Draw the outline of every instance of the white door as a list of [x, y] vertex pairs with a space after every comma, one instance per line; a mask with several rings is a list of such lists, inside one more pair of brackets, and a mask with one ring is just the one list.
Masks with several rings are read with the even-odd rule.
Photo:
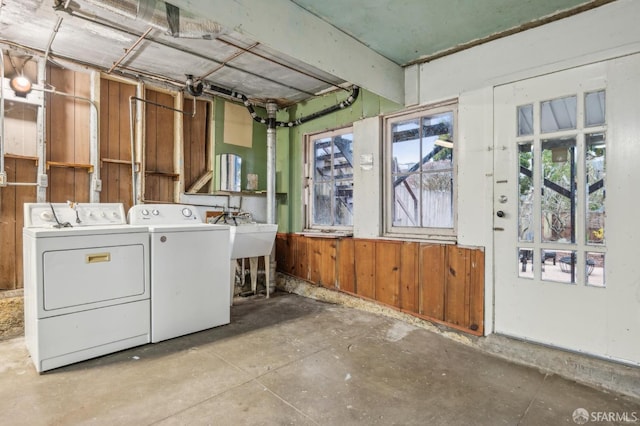
[[637, 255], [640, 173], [638, 169], [640, 137], [638, 121], [640, 86], [637, 70], [640, 65], [639, 54], [630, 57], [594, 64], [497, 87], [494, 91], [495, 132], [494, 149], [494, 189], [495, 331], [502, 334], [630, 363], [640, 364], [640, 284]]

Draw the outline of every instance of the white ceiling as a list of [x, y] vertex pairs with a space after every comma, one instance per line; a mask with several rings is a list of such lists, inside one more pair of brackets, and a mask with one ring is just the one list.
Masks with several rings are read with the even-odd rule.
[[160, 0], [6, 0], [0, 4], [0, 43], [13, 50], [33, 50], [40, 54], [47, 52], [53, 61], [70, 60], [116, 74], [162, 81], [182, 87], [188, 73], [212, 84], [242, 93], [259, 103], [272, 98], [282, 106], [302, 101], [324, 91], [356, 84], [387, 98], [402, 103], [404, 94], [404, 66], [433, 58], [498, 37], [600, 6], [613, 0], [248, 0], [172, 0], [169, 5]]

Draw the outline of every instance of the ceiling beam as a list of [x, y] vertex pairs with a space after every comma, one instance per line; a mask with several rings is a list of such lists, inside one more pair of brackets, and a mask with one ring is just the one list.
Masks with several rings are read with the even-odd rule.
[[301, 8], [289, 0], [171, 0], [172, 4], [193, 14], [210, 20], [253, 39], [273, 49], [368, 90], [397, 103], [404, 104], [404, 72], [403, 68], [370, 49], [355, 39]]

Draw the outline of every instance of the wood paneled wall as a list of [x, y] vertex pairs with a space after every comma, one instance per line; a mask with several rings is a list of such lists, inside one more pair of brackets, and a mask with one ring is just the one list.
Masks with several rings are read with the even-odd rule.
[[100, 175], [102, 182], [102, 190], [100, 196], [100, 202], [122, 202], [126, 212], [132, 205], [131, 148], [129, 97], [136, 95], [136, 85], [101, 78], [100, 85]]
[[[205, 101], [196, 101], [196, 113], [194, 117], [185, 113], [183, 121], [183, 140], [184, 184], [185, 190], [189, 188], [205, 174], [209, 169], [207, 161], [209, 134], [209, 102]], [[190, 110], [193, 103], [185, 100], [185, 110]]]
[[[176, 172], [174, 164], [174, 112], [170, 110], [147, 103], [145, 107], [145, 153], [144, 157], [145, 167], [145, 177], [144, 200], [148, 202], [174, 202], [174, 182], [179, 176]], [[174, 97], [169, 94], [147, 89], [145, 99], [174, 109]]]
[[[52, 202], [65, 202], [69, 200], [81, 203], [89, 201], [90, 181], [89, 167], [90, 159], [90, 104], [85, 101], [59, 95], [47, 95], [46, 102], [46, 138], [48, 178], [47, 199]], [[48, 82], [55, 87], [57, 91], [83, 97], [90, 98], [90, 74], [63, 69], [53, 66], [48, 66]]]
[[277, 270], [292, 275], [330, 289], [338, 290], [369, 299], [414, 315], [447, 325], [475, 335], [483, 335], [484, 328], [484, 250], [464, 248], [458, 246], [413, 242], [343, 238], [308, 237], [295, 234], [278, 234], [276, 240]]
[[[36, 202], [36, 186], [9, 186], [0, 188], [0, 290], [10, 290], [23, 287], [22, 251], [23, 203]], [[35, 182], [37, 177], [37, 165], [33, 159], [21, 159], [5, 158], [5, 166], [8, 182]]]

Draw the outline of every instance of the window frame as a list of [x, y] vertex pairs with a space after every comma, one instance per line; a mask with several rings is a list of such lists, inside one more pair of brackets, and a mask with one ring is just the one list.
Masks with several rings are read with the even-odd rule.
[[[316, 140], [326, 138], [332, 138], [348, 134], [352, 135], [353, 143], [355, 143], [353, 125], [318, 132], [310, 133], [304, 135], [304, 145], [305, 149], [304, 160], [304, 192], [305, 196], [304, 201], [305, 210], [304, 215], [305, 225], [304, 230], [315, 232], [335, 232], [345, 234], [352, 234], [353, 228], [353, 211], [352, 214], [352, 225], [337, 225], [315, 224], [314, 219], [315, 208], [314, 203], [314, 187], [315, 183], [314, 174], [314, 167], [315, 153], [314, 144]], [[354, 177], [352, 175], [352, 200], [355, 201], [355, 187], [353, 184]], [[352, 164], [353, 171], [355, 175], [355, 164]], [[335, 177], [333, 177], [331, 182], [335, 181]]]
[[[452, 99], [442, 102], [428, 105], [415, 109], [407, 110], [384, 117], [383, 170], [384, 193], [383, 200], [384, 227], [383, 235], [387, 237], [405, 237], [409, 236], [418, 239], [455, 242], [457, 238], [457, 222], [458, 214], [457, 210], [458, 178], [458, 157], [456, 148], [458, 128], [458, 99]], [[451, 112], [453, 116], [453, 134], [450, 140], [454, 143], [453, 152], [452, 177], [452, 228], [442, 228], [415, 226], [393, 226], [394, 197], [392, 163], [392, 137], [391, 130], [394, 123], [441, 114]]]

